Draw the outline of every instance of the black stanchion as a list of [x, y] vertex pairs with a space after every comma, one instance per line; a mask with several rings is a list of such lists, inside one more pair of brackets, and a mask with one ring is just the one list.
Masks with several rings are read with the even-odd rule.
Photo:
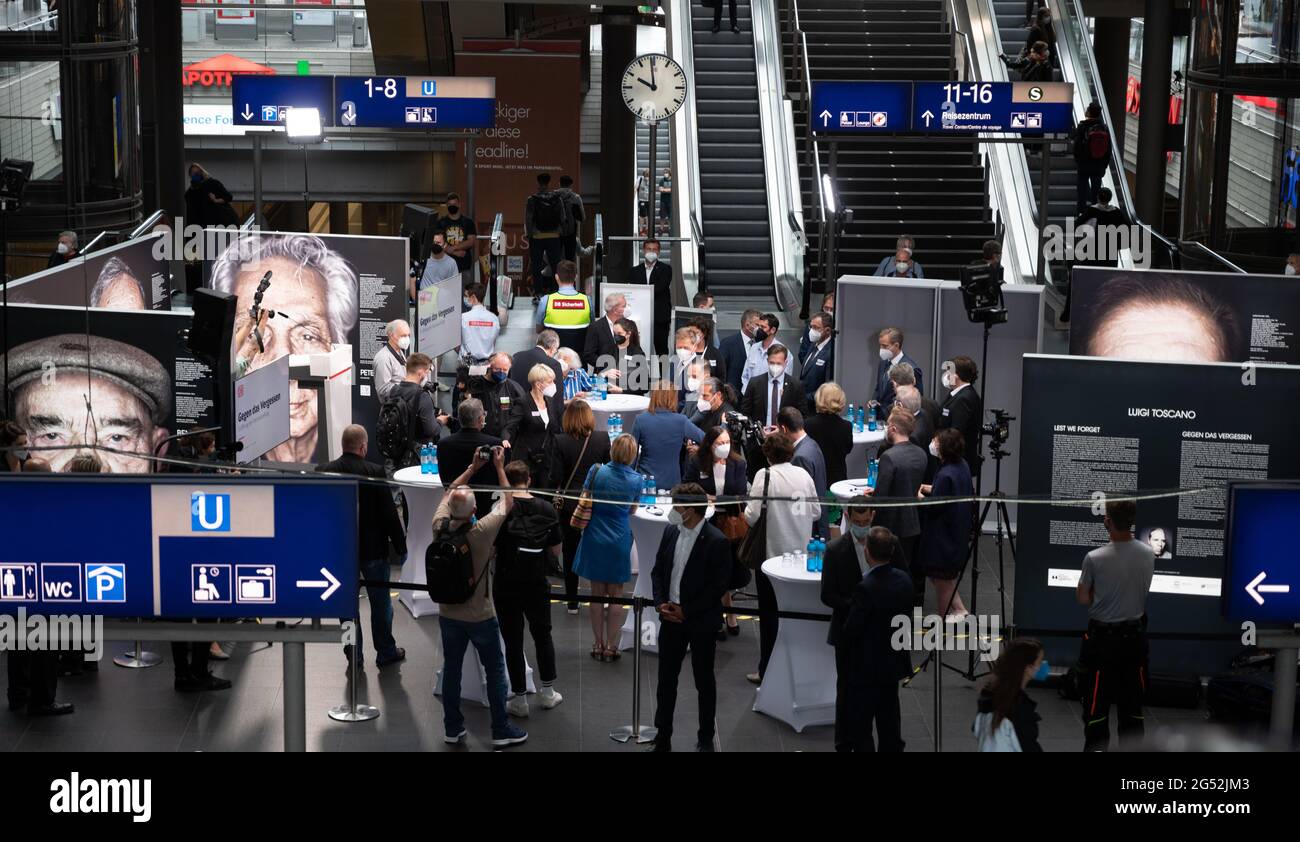
[[617, 727], [610, 734], [611, 739], [621, 743], [633, 742], [640, 744], [653, 742], [657, 735], [657, 729], [653, 727], [642, 727], [640, 723], [641, 659], [642, 654], [641, 633], [643, 612], [646, 602], [643, 597], [634, 596], [632, 602], [634, 621], [633, 671], [634, 678], [632, 714], [632, 725]]

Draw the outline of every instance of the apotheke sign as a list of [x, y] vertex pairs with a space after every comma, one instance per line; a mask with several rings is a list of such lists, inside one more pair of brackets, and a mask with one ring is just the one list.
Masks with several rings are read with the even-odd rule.
[[185, 87], [229, 87], [234, 74], [263, 75], [277, 75], [273, 68], [230, 54], [223, 54], [188, 66], [182, 70], [182, 80]]

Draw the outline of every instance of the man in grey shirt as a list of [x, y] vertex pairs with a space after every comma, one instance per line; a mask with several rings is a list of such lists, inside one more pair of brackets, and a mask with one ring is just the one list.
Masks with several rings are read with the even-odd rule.
[[[418, 289], [424, 289], [436, 283], [456, 276], [460, 274], [460, 270], [455, 258], [446, 252], [446, 234], [440, 231], [433, 234], [431, 253], [427, 261], [422, 275], [418, 283]], [[411, 295], [412, 300], [419, 300], [414, 288]]]
[[387, 342], [375, 355], [373, 359], [375, 395], [381, 406], [397, 384], [405, 380], [407, 356], [410, 347], [411, 333], [409, 325], [405, 320], [397, 319], [388, 323], [386, 327]]
[[1085, 750], [1104, 751], [1109, 747], [1109, 713], [1112, 703], [1118, 707], [1118, 731], [1121, 742], [1140, 741], [1144, 732], [1142, 706], [1147, 670], [1146, 605], [1154, 572], [1154, 554], [1150, 547], [1133, 537], [1136, 507], [1132, 500], [1108, 501], [1104, 523], [1111, 541], [1086, 555], [1077, 591], [1078, 602], [1089, 607], [1089, 622], [1078, 661], [1084, 678]]

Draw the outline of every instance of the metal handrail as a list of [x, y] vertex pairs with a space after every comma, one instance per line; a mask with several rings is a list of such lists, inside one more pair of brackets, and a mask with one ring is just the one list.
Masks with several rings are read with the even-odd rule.
[[506, 265], [506, 245], [504, 229], [504, 216], [503, 212], [497, 212], [494, 217], [490, 238], [490, 254], [493, 258], [490, 262], [493, 268], [492, 277], [488, 279], [488, 308], [495, 312], [498, 306], [498, 278], [505, 273]]
[[695, 241], [698, 262], [697, 277], [698, 291], [703, 292], [708, 290], [707, 276], [706, 243], [702, 228], [695, 208], [691, 208], [689, 215], [689, 219], [691, 230], [691, 234]]
[[80, 250], [79, 255], [83, 256], [89, 253], [105, 243], [104, 242], [113, 232], [106, 230], [102, 230], [94, 237]]
[[[1235, 273], [1248, 273], [1244, 269], [1198, 241], [1181, 241], [1174, 252], [1180, 256], [1180, 264], [1175, 268], [1184, 268], [1181, 264], [1181, 255], [1188, 251], [1196, 251], [1201, 253], [1202, 257], [1218, 265], [1224, 270]], [[1153, 231], [1153, 236], [1160, 236]]]
[[[792, 40], [789, 74], [798, 81], [798, 96], [804, 107], [806, 116], [811, 106], [810, 98], [812, 82], [806, 33], [802, 29], [797, 0], [788, 0], [786, 19], [786, 28]], [[820, 266], [826, 242], [826, 227], [828, 220], [823, 210], [822, 187], [822, 176], [819, 145], [809, 126], [805, 131], [803, 146], [804, 170], [809, 172], [812, 180], [812, 192], [816, 196], [818, 236], [817, 254], [811, 262]], [[789, 220], [800, 236], [806, 253], [808, 239], [803, 226], [798, 224], [797, 218]], [[802, 189], [799, 190], [800, 206], [802, 208]]]
[[[672, 229], [681, 232], [691, 228], [694, 240], [694, 226], [689, 218], [702, 207], [699, 167], [699, 136], [696, 101], [696, 84], [688, 84], [685, 101], [671, 122], [670, 156], [676, 181], [681, 187], [673, 191], [678, 197], [674, 204]], [[667, 33], [666, 46], [668, 54], [682, 67], [688, 79], [694, 79], [693, 17], [689, 0], [666, 0], [663, 6], [666, 13]], [[679, 252], [674, 251], [674, 267], [684, 285], [693, 278], [699, 288], [703, 272], [703, 257], [696, 241], [693, 248], [689, 244]], [[684, 289], [689, 294], [689, 286]]]
[[133, 240], [152, 230], [154, 226], [158, 224], [165, 215], [164, 210], [160, 209], [154, 212], [135, 228], [131, 230], [126, 239]]
[[594, 260], [593, 285], [597, 290], [604, 277], [604, 245], [603, 214], [598, 212], [595, 217], [594, 226]]

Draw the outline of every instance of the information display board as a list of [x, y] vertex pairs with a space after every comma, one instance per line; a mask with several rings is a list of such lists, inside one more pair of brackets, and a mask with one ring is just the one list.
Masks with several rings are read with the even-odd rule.
[[322, 126], [333, 126], [333, 76], [296, 76], [233, 74], [231, 82], [231, 98], [234, 124], [238, 126], [283, 126], [287, 108], [316, 108], [320, 114]]
[[234, 404], [235, 440], [242, 446], [237, 455], [237, 461], [247, 463], [258, 459], [290, 438], [289, 356], [285, 354], [266, 366], [252, 371], [234, 383]]
[[[14, 524], [32, 524], [31, 529], [9, 528], [0, 555], [0, 614], [89, 614], [113, 617], [240, 619], [264, 617], [348, 618], [357, 616], [357, 489], [355, 481], [330, 478], [234, 478], [92, 477], [50, 474], [0, 474], [0, 508]], [[51, 511], [76, 512], [77, 528], [45, 528]]]
[[339, 76], [334, 79], [334, 122], [341, 126], [396, 128], [421, 128], [447, 130], [493, 128], [496, 123], [495, 79], [482, 77], [405, 77], [383, 76]]
[[948, 133], [995, 132], [1046, 134], [1068, 133], [1073, 127], [1073, 83], [989, 82], [918, 82], [914, 84], [913, 131]]
[[859, 134], [904, 132], [911, 129], [911, 110], [912, 86], [911, 82], [813, 82], [812, 87], [810, 117], [814, 134]]
[[1300, 483], [1235, 483], [1229, 486], [1226, 548], [1227, 567], [1223, 603], [1224, 614], [1229, 620], [1290, 625], [1300, 623], [1300, 554], [1279, 549], [1291, 546], [1294, 539], [1294, 525], [1300, 521]]
[[461, 343], [461, 312], [462, 290], [468, 273], [441, 280], [418, 291], [417, 310], [417, 350], [436, 359], [443, 354], [459, 347]]

